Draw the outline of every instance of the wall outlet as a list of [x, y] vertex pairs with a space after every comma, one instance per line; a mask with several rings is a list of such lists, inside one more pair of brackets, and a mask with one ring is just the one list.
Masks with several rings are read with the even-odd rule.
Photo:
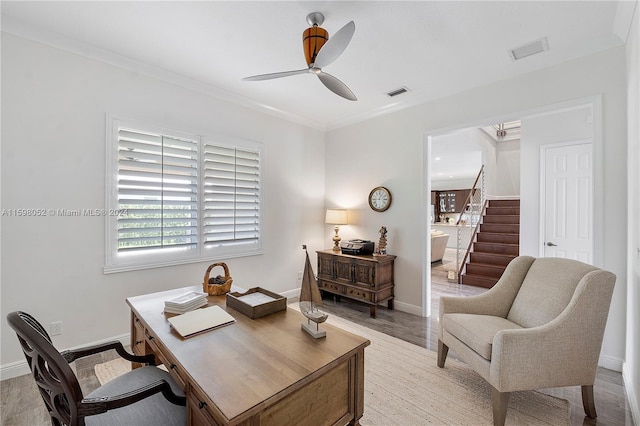
[[52, 322], [50, 325], [50, 334], [53, 336], [62, 334], [62, 321], [58, 321], [56, 322]]
[[303, 276], [303, 272], [302, 271], [298, 271], [298, 280], [302, 280]]

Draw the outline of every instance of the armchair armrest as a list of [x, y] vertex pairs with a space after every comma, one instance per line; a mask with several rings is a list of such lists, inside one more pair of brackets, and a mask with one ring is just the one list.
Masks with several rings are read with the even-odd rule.
[[166, 399], [174, 404], [184, 406], [186, 405], [186, 397], [176, 395], [172, 390], [168, 382], [164, 380], [159, 380], [134, 391], [128, 392], [118, 395], [108, 397], [90, 398], [84, 398], [78, 405], [78, 413], [82, 416], [87, 416], [105, 413], [109, 410], [120, 408], [124, 406], [132, 404], [157, 393], [161, 392]]
[[66, 361], [70, 363], [79, 358], [113, 349], [123, 358], [129, 361], [145, 364], [155, 364], [155, 356], [152, 354], [140, 356], [128, 353], [124, 348], [121, 342], [117, 341], [113, 341], [102, 344], [95, 345], [73, 350], [67, 350], [60, 353]]
[[443, 314], [452, 313], [464, 313], [482, 315], [491, 315], [505, 318], [507, 315], [525, 277], [535, 259], [528, 256], [520, 256], [511, 261], [505, 270], [502, 276], [495, 286], [481, 295], [466, 297], [457, 297], [447, 296], [441, 297], [440, 302], [439, 316], [442, 323]]
[[490, 383], [501, 392], [508, 392], [529, 389], [577, 385], [593, 385], [595, 378], [596, 370], [615, 280], [615, 275], [605, 270], [596, 270], [585, 275], [579, 283], [571, 300], [565, 309], [552, 322], [536, 327], [514, 330], [504, 330], [497, 333], [493, 341], [490, 371]]

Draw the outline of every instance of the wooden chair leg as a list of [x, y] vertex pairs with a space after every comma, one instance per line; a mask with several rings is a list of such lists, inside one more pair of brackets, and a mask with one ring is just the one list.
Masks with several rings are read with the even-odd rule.
[[511, 393], [507, 392], [500, 392], [492, 386], [492, 394], [493, 420], [494, 426], [504, 426], [506, 418], [509, 398]]
[[594, 419], [597, 417], [595, 406], [594, 394], [593, 389], [593, 385], [586, 385], [581, 387], [582, 389], [582, 394], [583, 406], [586, 414], [589, 418]]
[[448, 346], [447, 346], [440, 340], [438, 340], [438, 348], [437, 363], [438, 367], [443, 368], [444, 368], [445, 362], [448, 352]]

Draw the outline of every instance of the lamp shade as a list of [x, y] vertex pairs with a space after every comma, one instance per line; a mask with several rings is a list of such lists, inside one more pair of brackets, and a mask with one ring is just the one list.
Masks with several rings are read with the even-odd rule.
[[325, 224], [343, 225], [347, 225], [347, 209], [326, 209]]

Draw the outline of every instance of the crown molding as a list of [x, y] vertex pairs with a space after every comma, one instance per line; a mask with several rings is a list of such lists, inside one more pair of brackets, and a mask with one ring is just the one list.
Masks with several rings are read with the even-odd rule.
[[612, 28], [612, 33], [625, 43], [627, 42], [631, 27], [635, 10], [638, 6], [638, 0], [632, 1], [618, 1], [616, 12]]
[[19, 19], [2, 14], [2, 32], [33, 41], [40, 44], [55, 48], [130, 71], [187, 89], [201, 93], [221, 101], [227, 102], [297, 124], [319, 130], [326, 130], [326, 126], [322, 123], [308, 119], [272, 106], [207, 83], [172, 72], [162, 68], [139, 61], [68, 37], [60, 34], [29, 25]]

